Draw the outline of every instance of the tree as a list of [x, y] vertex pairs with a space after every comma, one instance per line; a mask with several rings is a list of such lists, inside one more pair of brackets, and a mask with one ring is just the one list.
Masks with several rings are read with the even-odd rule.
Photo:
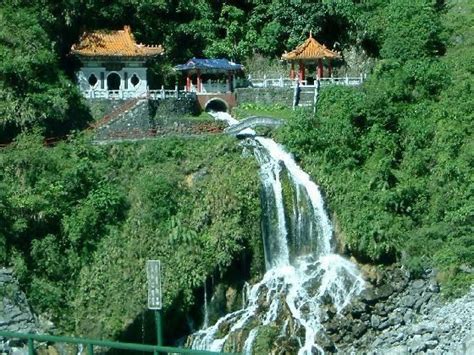
[[35, 13], [30, 10], [21, 8], [15, 9], [4, 5], [0, 10], [0, 132], [9, 127], [16, 127], [22, 129], [27, 129], [37, 126], [42, 128], [46, 134], [56, 133], [61, 134], [69, 128], [76, 126], [80, 127], [88, 118], [79, 100], [80, 96], [76, 88], [66, 77], [60, 69], [57, 55], [47, 34], [41, 26]]
[[382, 57], [394, 59], [402, 61], [413, 59], [423, 58], [435, 55], [443, 54], [444, 50], [439, 37], [441, 32], [441, 25], [439, 20], [439, 16], [432, 5], [432, 1], [428, 0], [392, 0], [386, 9], [384, 40], [381, 50]]

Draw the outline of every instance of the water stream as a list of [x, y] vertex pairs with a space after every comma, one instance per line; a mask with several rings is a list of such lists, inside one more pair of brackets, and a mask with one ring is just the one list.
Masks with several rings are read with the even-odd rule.
[[[260, 334], [269, 329], [277, 330], [280, 341], [286, 342], [286, 348], [295, 350], [299, 354], [325, 353], [317, 341], [318, 333], [321, 329], [321, 319], [324, 315], [323, 309], [333, 306], [338, 313], [348, 304], [353, 296], [361, 292], [364, 286], [364, 282], [355, 265], [334, 252], [333, 232], [319, 188], [297, 164], [291, 155], [285, 151], [283, 147], [271, 139], [257, 136], [250, 140], [256, 158], [260, 166], [260, 174], [262, 185], [262, 229], [266, 266], [266, 272], [262, 280], [248, 289], [245, 307], [238, 311], [227, 314], [210, 327], [206, 327], [192, 335], [192, 348], [197, 349], [219, 351], [243, 351], [246, 355], [255, 352], [254, 345]], [[238, 122], [228, 114], [220, 112], [215, 114], [216, 119], [225, 120], [231, 125]]]

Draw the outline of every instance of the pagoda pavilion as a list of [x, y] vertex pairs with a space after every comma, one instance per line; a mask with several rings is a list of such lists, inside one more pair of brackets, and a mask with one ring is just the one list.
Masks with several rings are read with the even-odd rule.
[[[186, 85], [185, 90], [198, 93], [221, 92], [233, 92], [233, 78], [236, 73], [243, 70], [243, 66], [226, 59], [214, 59], [192, 58], [185, 63], [175, 66], [175, 71], [180, 71], [186, 75]], [[225, 80], [225, 85], [218, 82], [212, 83], [210, 77], [223, 77]], [[194, 85], [193, 78], [196, 77], [196, 82]]]
[[323, 61], [327, 64], [329, 77], [332, 77], [332, 61], [341, 58], [340, 54], [337, 52], [329, 50], [326, 46], [321, 44], [312, 37], [312, 33], [310, 32], [309, 38], [303, 43], [290, 52], [286, 52], [282, 55], [282, 59], [291, 63], [290, 75], [290, 79], [295, 79], [295, 63], [298, 63], [298, 77], [299, 81], [305, 81], [305, 69], [311, 65], [315, 65], [316, 67], [317, 78], [319, 79], [324, 77]]
[[135, 39], [129, 26], [125, 26], [122, 30], [115, 31], [105, 30], [84, 33], [81, 37], [79, 42], [71, 47], [71, 53], [80, 59], [82, 66], [77, 74], [79, 87], [84, 96], [88, 98], [104, 98], [125, 99], [138, 97], [144, 95], [148, 91], [147, 74], [147, 62], [151, 59], [164, 53], [162, 45], [150, 46], [136, 43]]

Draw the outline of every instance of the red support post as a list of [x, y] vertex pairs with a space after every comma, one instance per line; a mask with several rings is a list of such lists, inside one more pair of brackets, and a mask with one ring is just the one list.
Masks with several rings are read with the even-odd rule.
[[291, 62], [290, 77], [291, 80], [294, 80], [295, 78], [294, 62]]
[[187, 92], [191, 91], [191, 78], [189, 73], [187, 74], [186, 83], [186, 90]]
[[318, 59], [318, 78], [323, 78], [323, 64], [322, 59]]
[[305, 62], [301, 61], [299, 63], [299, 80], [301, 81], [305, 80], [305, 68], [304, 63]]
[[201, 84], [202, 86], [201, 79], [201, 75], [200, 71], [197, 71], [197, 85], [196, 92], [200, 93], [201, 91]]

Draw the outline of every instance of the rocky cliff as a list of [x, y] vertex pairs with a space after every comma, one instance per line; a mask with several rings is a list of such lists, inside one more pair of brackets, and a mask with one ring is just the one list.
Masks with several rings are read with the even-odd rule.
[[362, 352], [370, 354], [438, 354], [442, 353], [463, 354], [474, 354], [474, 288], [465, 296], [452, 302], [446, 302], [441, 298], [435, 272], [431, 270], [426, 271], [421, 278], [411, 278], [409, 273], [398, 267], [393, 266], [382, 269], [369, 268], [365, 270], [367, 281], [367, 288], [340, 314], [335, 314], [333, 310], [328, 309], [325, 325], [325, 333], [320, 337], [329, 352]]
[[[4, 268], [0, 268], [0, 330], [24, 333], [36, 333], [38, 329], [37, 321], [29, 306], [25, 295], [20, 289], [17, 281], [13, 275], [12, 270]], [[4, 351], [12, 351], [12, 345], [9, 340], [0, 337], [0, 353]]]

